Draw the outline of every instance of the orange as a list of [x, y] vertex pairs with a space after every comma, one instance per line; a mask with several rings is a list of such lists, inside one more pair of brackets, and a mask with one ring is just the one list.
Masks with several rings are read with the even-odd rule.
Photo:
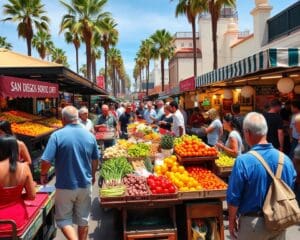
[[185, 172], [185, 168], [183, 166], [179, 166], [178, 169], [178, 170], [180, 173], [184, 173]]

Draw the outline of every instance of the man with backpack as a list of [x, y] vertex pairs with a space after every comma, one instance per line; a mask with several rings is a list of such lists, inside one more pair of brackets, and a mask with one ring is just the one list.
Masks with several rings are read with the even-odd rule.
[[[272, 210], [282, 213], [281, 205], [290, 207], [290, 204], [295, 204], [295, 196], [290, 196], [291, 188], [293, 188], [296, 176], [296, 172], [292, 162], [287, 156], [280, 152], [267, 142], [267, 133], [268, 129], [266, 121], [262, 114], [252, 112], [246, 115], [243, 124], [243, 132], [246, 141], [251, 148], [251, 151], [238, 157], [233, 168], [229, 181], [227, 193], [227, 199], [229, 215], [229, 230], [232, 239], [253, 240], [285, 239], [285, 229], [286, 225], [281, 224], [282, 220]], [[284, 185], [283, 192], [288, 191], [288, 197], [282, 197], [283, 201], [279, 204], [273, 199], [278, 200], [277, 189], [281, 193], [280, 188]], [[299, 209], [296, 202], [295, 210], [297, 219]], [[275, 215], [275, 222], [270, 225], [270, 216], [272, 221]], [[273, 190], [277, 195], [270, 197]], [[274, 231], [271, 226], [276, 227]], [[285, 216], [287, 211], [283, 211]]]

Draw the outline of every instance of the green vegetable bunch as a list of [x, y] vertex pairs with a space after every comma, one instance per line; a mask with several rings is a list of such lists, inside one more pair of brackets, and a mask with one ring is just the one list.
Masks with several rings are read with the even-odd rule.
[[150, 153], [150, 146], [147, 144], [143, 143], [139, 143], [134, 145], [133, 145], [128, 148], [128, 156], [131, 157], [145, 157], [149, 155]]
[[170, 135], [165, 135], [161, 138], [161, 142], [160, 145], [162, 149], [172, 149], [174, 145], [174, 137]]
[[129, 163], [125, 157], [121, 157], [119, 158], [115, 158], [108, 160], [103, 163], [101, 168], [100, 170], [100, 174], [104, 179], [106, 181], [118, 180], [121, 181], [122, 177], [123, 177], [127, 174], [132, 173], [133, 171], [132, 165]]

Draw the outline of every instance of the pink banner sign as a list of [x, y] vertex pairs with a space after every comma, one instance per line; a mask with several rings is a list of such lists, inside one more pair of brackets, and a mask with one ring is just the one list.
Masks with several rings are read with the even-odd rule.
[[59, 91], [58, 84], [56, 84], [45, 82], [28, 79], [14, 77], [6, 76], [0, 76], [0, 95], [3, 97], [11, 97], [18, 98], [16, 97], [25, 98], [57, 98], [59, 94]]
[[184, 80], [183, 80], [179, 83], [180, 91], [180, 92], [191, 91], [195, 90], [195, 81], [194, 77], [189, 77], [191, 78], [188, 78]]

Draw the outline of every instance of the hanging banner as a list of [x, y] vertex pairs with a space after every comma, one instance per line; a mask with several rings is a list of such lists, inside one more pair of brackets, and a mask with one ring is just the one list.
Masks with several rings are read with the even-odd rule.
[[180, 91], [180, 92], [191, 91], [195, 90], [195, 81], [194, 77], [189, 77], [191, 78], [188, 78], [184, 80], [183, 80], [179, 83]]
[[0, 95], [3, 97], [11, 97], [18, 98], [16, 97], [25, 98], [57, 98], [59, 94], [58, 84], [56, 84], [45, 82], [28, 79], [14, 77], [6, 76], [0, 76]]
[[105, 89], [105, 77], [102, 75], [96, 77], [97, 82], [97, 86], [102, 89]]

